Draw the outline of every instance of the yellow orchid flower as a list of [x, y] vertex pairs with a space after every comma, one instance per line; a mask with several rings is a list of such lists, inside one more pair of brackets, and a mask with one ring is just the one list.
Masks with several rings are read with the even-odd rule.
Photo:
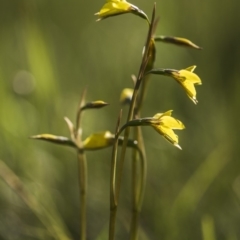
[[170, 110], [164, 113], [158, 113], [151, 117], [144, 118], [134, 119], [128, 122], [123, 126], [122, 127], [119, 132], [120, 133], [127, 127], [147, 126], [151, 126], [167, 140], [176, 147], [180, 149], [181, 149], [180, 145], [178, 143], [178, 136], [174, 133], [173, 129], [183, 130], [185, 127], [182, 122], [176, 119], [171, 116], [172, 112], [172, 110]]
[[196, 91], [194, 85], [194, 84], [199, 85], [203, 84], [202, 83], [200, 78], [194, 73], [193, 72], [196, 67], [197, 66], [192, 66], [185, 69], [180, 70], [170, 69], [153, 69], [146, 73], [147, 74], [155, 74], [169, 76], [173, 77], [184, 89], [186, 92], [189, 98], [196, 104], [198, 102], [196, 98]]
[[153, 119], [154, 119], [151, 124], [151, 126], [167, 140], [176, 147], [180, 149], [181, 149], [180, 145], [178, 143], [178, 136], [174, 133], [173, 129], [183, 130], [185, 127], [182, 122], [172, 117], [171, 118], [172, 110], [170, 110], [164, 113], [159, 113], [155, 115], [154, 115]]
[[100, 18], [96, 20], [99, 21], [106, 18], [122, 14], [126, 13], [130, 13], [129, 12], [139, 16], [142, 18], [146, 19], [149, 22], [147, 15], [141, 10], [137, 7], [130, 3], [124, 0], [107, 0], [107, 3], [102, 7], [100, 11], [94, 14]]
[[187, 68], [176, 72], [172, 72], [172, 77], [183, 87], [187, 94], [190, 99], [196, 104], [198, 102], [196, 98], [196, 91], [194, 85], [194, 84], [199, 85], [203, 84], [202, 83], [200, 78], [194, 73], [193, 72], [196, 67], [197, 66], [192, 66]]
[[94, 150], [104, 148], [111, 146], [114, 140], [114, 135], [109, 131], [105, 131], [101, 132], [95, 133], [91, 135], [84, 140], [83, 145], [84, 150]]

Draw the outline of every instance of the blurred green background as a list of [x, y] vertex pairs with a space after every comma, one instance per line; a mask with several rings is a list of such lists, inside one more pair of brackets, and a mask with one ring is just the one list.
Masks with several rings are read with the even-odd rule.
[[[73, 149], [44, 142], [29, 140], [29, 136], [41, 133], [50, 133], [69, 137], [69, 132], [63, 117], [68, 116], [73, 122], [82, 90], [88, 86], [87, 101], [100, 99], [110, 103], [109, 107], [99, 110], [87, 112], [83, 118], [84, 137], [94, 132], [104, 130], [114, 131], [118, 113], [120, 109], [119, 98], [122, 88], [132, 87], [131, 74], [137, 74], [148, 27], [143, 20], [130, 14], [115, 17], [96, 23], [94, 13], [99, 11], [105, 1], [13, 0], [0, 0], [0, 158], [21, 180], [27, 189], [48, 211], [56, 221], [59, 227], [72, 239], [79, 239], [79, 202], [76, 153]], [[140, 222], [140, 240], [151, 239], [178, 240], [211, 240], [218, 239], [235, 240], [240, 239], [240, 167], [239, 150], [240, 64], [240, 35], [239, 18], [240, 0], [221, 1], [157, 0], [157, 14], [161, 18], [155, 34], [185, 37], [204, 48], [200, 51], [159, 43], [157, 45], [156, 67], [180, 69], [193, 65], [197, 65], [196, 73], [202, 78], [203, 86], [197, 86], [199, 104], [195, 106], [176, 82], [169, 78], [153, 76], [149, 86], [149, 91], [143, 106], [142, 116], [152, 116], [156, 113], [174, 109], [173, 115], [182, 121], [187, 129], [178, 133], [183, 152], [169, 144], [151, 128], [143, 128], [148, 160], [148, 175], [146, 192]], [[87, 223], [88, 239], [105, 240], [107, 235], [109, 214], [109, 178], [111, 149], [105, 149], [100, 151], [87, 153], [89, 179]], [[0, 239], [51, 239], [46, 232], [45, 227], [19, 197], [4, 181], [0, 178]], [[125, 164], [123, 185], [118, 215], [116, 239], [128, 239], [131, 200], [130, 195], [130, 153]], [[133, 3], [150, 15], [153, 5], [151, 1], [135, 0]], [[123, 110], [125, 117], [127, 110], [125, 106]]]

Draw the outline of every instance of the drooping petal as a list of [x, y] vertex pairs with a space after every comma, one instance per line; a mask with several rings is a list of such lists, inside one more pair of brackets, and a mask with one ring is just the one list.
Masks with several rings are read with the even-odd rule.
[[171, 128], [165, 127], [161, 125], [153, 125], [153, 128], [160, 134], [168, 141], [172, 144], [175, 145], [177, 144], [178, 146], [178, 137]]
[[184, 81], [183, 81], [180, 83], [185, 90], [189, 98], [196, 104], [198, 102], [196, 98], [196, 91], [193, 83], [187, 80], [186, 80]]

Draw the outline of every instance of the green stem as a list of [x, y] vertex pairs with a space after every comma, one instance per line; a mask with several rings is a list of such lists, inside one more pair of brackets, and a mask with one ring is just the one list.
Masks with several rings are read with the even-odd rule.
[[139, 212], [141, 212], [143, 200], [145, 190], [147, 171], [147, 162], [145, 148], [144, 141], [143, 139], [141, 127], [137, 127], [137, 136], [140, 152], [139, 150], [140, 158], [140, 183], [138, 200], [138, 204], [137, 208]]
[[137, 178], [137, 172], [136, 172], [138, 168], [137, 163], [138, 163], [137, 158], [137, 154], [134, 154], [133, 158], [132, 171], [132, 177], [133, 183], [132, 181], [133, 188], [132, 199], [133, 197], [132, 214], [132, 218], [130, 234], [130, 239], [133, 240], [137, 240], [138, 238], [138, 232], [139, 218], [142, 207], [143, 197], [144, 196], [146, 180], [147, 166], [146, 158], [145, 149], [141, 128], [142, 127], [138, 126], [135, 132], [136, 138], [138, 142], [138, 147], [139, 151], [138, 151], [140, 159], [140, 173], [138, 179]]
[[86, 203], [87, 185], [87, 164], [85, 154], [81, 151], [79, 149], [78, 156], [78, 171], [79, 179], [80, 197], [80, 238], [81, 240], [85, 240], [86, 238]]
[[[118, 175], [115, 181], [114, 179], [115, 193], [115, 197], [114, 208], [111, 208], [110, 220], [109, 231], [109, 240], [114, 240], [115, 225], [118, 202], [121, 184], [123, 169], [126, 150], [128, 140], [130, 132], [130, 130], [128, 126], [125, 130], [124, 134], [124, 138], [120, 159], [118, 174]], [[156, 3], [154, 6], [152, 14], [151, 24], [150, 24], [144, 53], [139, 71], [132, 98], [128, 114], [127, 122], [132, 121], [135, 106], [138, 94], [139, 89], [143, 78], [148, 61], [148, 54], [153, 28], [155, 16]], [[113, 150], [112, 159], [112, 163], [113, 165], [116, 160], [117, 154], [117, 144], [115, 149], [114, 147]], [[114, 166], [112, 166], [112, 171], [116, 173], [116, 163], [114, 168]], [[117, 141], [118, 137], [117, 135], [115, 138], [115, 142]], [[114, 175], [113, 173], [110, 175]]]
[[[138, 154], [135, 148], [132, 151], [132, 211], [130, 231], [130, 239], [132, 240], [136, 240], [138, 237], [138, 223], [139, 215], [137, 210], [139, 186], [138, 171]], [[138, 132], [134, 131], [134, 139], [137, 139], [137, 133]]]
[[116, 219], [117, 209], [117, 204], [115, 190], [116, 173], [117, 153], [118, 142], [121, 131], [119, 131], [119, 127], [122, 113], [122, 110], [119, 115], [115, 132], [115, 140], [113, 144], [112, 157], [111, 165], [110, 182], [110, 213], [109, 232], [109, 240], [114, 240], [115, 228]]
[[87, 222], [86, 217], [87, 187], [87, 165], [86, 156], [83, 150], [82, 141], [82, 132], [81, 123], [83, 112], [82, 107], [84, 106], [86, 93], [86, 87], [83, 92], [81, 97], [80, 102], [77, 113], [76, 120], [75, 139], [77, 143], [79, 149], [77, 154], [78, 160], [78, 170], [79, 188], [80, 208], [80, 239], [82, 240], [86, 240], [86, 228]]

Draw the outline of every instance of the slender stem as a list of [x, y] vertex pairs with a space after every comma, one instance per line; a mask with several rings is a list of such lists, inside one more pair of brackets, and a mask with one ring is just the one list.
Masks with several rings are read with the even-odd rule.
[[138, 206], [137, 208], [139, 212], [141, 212], [142, 204], [145, 190], [147, 171], [147, 162], [145, 148], [144, 142], [142, 134], [142, 130], [141, 127], [137, 127], [137, 134], [138, 144], [140, 151], [139, 150], [140, 158], [140, 182], [138, 202]]
[[[133, 161], [132, 168], [132, 186], [133, 184], [132, 191], [133, 198], [132, 215], [132, 220], [130, 234], [131, 232], [130, 239], [133, 240], [138, 240], [139, 218], [142, 207], [143, 198], [145, 190], [146, 180], [147, 169], [147, 165], [145, 149], [144, 140], [142, 135], [142, 131], [139, 125], [135, 130], [135, 139], [137, 139], [140, 157], [140, 173], [137, 179], [137, 170], [139, 171], [137, 163], [137, 157], [136, 150], [132, 160]], [[145, 75], [145, 73], [151, 70], [154, 65], [156, 52], [154, 40], [153, 41], [152, 36], [149, 43], [148, 56], [149, 58], [148, 63], [145, 68], [145, 71], [142, 83], [143, 81], [140, 91], [137, 103], [135, 109], [135, 119], [140, 119], [140, 113], [145, 96], [147, 91], [147, 87], [149, 80], [149, 75]], [[152, 32], [151, 37], [155, 31], [156, 27], [157, 27], [158, 19], [153, 21]], [[138, 190], [138, 194], [136, 193], [136, 189]]]
[[[119, 197], [122, 175], [124, 162], [127, 145], [128, 137], [129, 139], [130, 129], [128, 128], [126, 128], [124, 134], [124, 139], [121, 152], [120, 159], [118, 175], [118, 178], [116, 184], [116, 199], [120, 198]], [[139, 75], [137, 80], [135, 88], [133, 93], [132, 100], [130, 106], [129, 112], [127, 120], [127, 123], [133, 119], [133, 114], [135, 106], [137, 99], [139, 89], [142, 81], [141, 81], [143, 76], [144, 70], [146, 66], [147, 62], [147, 59], [146, 61], [142, 66], [140, 69]]]
[[77, 154], [78, 162], [78, 168], [79, 188], [80, 208], [80, 239], [82, 240], [86, 240], [86, 228], [87, 224], [86, 213], [86, 205], [87, 199], [86, 201], [87, 195], [87, 165], [86, 156], [83, 150], [82, 141], [82, 133], [81, 122], [83, 113], [82, 108], [84, 106], [86, 93], [86, 87], [83, 92], [81, 97], [80, 102], [77, 113], [76, 120], [75, 138], [79, 149], [78, 150]]
[[[145, 189], [146, 179], [147, 166], [145, 150], [144, 141], [142, 135], [141, 127], [139, 125], [134, 132], [134, 139], [137, 139], [139, 149], [142, 154], [140, 164], [140, 169], [138, 169], [139, 162], [137, 158], [138, 156], [136, 150], [133, 152], [132, 165], [132, 196], [133, 200], [132, 205], [132, 219], [130, 233], [130, 240], [138, 240], [139, 219], [142, 206], [143, 198]], [[149, 82], [149, 75], [145, 75], [142, 80], [142, 84], [135, 109], [134, 110], [135, 119], [140, 119], [140, 113], [142, 106], [147, 90], [147, 86]], [[155, 59], [156, 51], [155, 47], [154, 40], [151, 39], [148, 56], [149, 56], [149, 60], [147, 65], [145, 69], [145, 73], [146, 72], [150, 71], [153, 67]], [[155, 31], [158, 20], [154, 22], [153, 32]], [[137, 171], [141, 170], [140, 171], [139, 177]]]
[[83, 114], [82, 107], [83, 107], [85, 103], [85, 99], [87, 91], [87, 88], [85, 88], [82, 93], [79, 105], [77, 112], [76, 121], [76, 128], [75, 137], [79, 144], [82, 145], [82, 133], [81, 128], [82, 112]]
[[86, 204], [87, 186], [87, 165], [86, 158], [85, 154], [81, 151], [79, 149], [78, 156], [78, 171], [79, 179], [80, 197], [80, 238], [81, 240], [85, 240], [86, 238]]
[[[141, 151], [142, 155], [140, 163], [140, 172], [139, 177], [137, 171], [139, 171], [138, 167], [139, 161], [136, 160], [138, 156], [136, 150], [133, 152], [132, 165], [132, 196], [133, 200], [132, 207], [132, 218], [130, 234], [130, 240], [138, 240], [138, 229], [140, 212], [141, 212], [143, 198], [146, 180], [147, 164], [146, 159], [145, 148], [141, 128], [138, 126], [135, 130], [134, 139], [136, 139], [138, 143], [138, 146]], [[140, 113], [143, 102], [147, 91], [147, 87], [149, 80], [149, 75], [144, 75], [140, 91], [134, 111], [135, 119], [140, 119]], [[154, 41], [151, 37], [148, 55], [149, 59], [144, 71], [145, 73], [151, 70], [153, 67], [155, 60], [156, 50]], [[155, 32], [158, 20], [155, 20], [152, 28], [152, 32]]]
[[121, 132], [120, 130], [119, 132], [119, 127], [122, 114], [122, 111], [120, 111], [120, 112], [117, 123], [115, 133], [115, 140], [113, 145], [112, 156], [111, 168], [110, 183], [110, 213], [109, 232], [109, 240], [113, 240], [114, 238], [115, 228], [116, 218], [117, 208], [117, 204], [115, 192], [115, 187], [116, 171], [117, 155], [117, 151], [119, 136]]
[[[138, 200], [139, 188], [138, 169], [138, 154], [136, 149], [133, 149], [132, 152], [132, 216], [130, 230], [130, 239], [132, 240], [136, 240], [138, 237], [138, 218], [139, 220], [137, 208]], [[137, 139], [137, 133], [138, 132], [134, 131], [134, 139]]]
[[143, 198], [145, 190], [146, 181], [147, 165], [144, 142], [142, 135], [142, 131], [140, 126], [136, 127], [135, 135], [138, 142], [138, 147], [139, 151], [138, 152], [140, 159], [140, 173], [138, 179], [137, 178], [137, 174], [136, 172], [138, 168], [137, 163], [138, 165], [136, 150], [132, 160], [133, 161], [132, 168], [132, 177], [133, 181], [132, 183], [133, 187], [132, 199], [133, 197], [132, 214], [132, 218], [130, 234], [130, 239], [133, 240], [137, 240], [138, 238], [138, 233], [139, 217], [142, 207]]
[[[152, 15], [151, 23], [149, 27], [146, 44], [145, 45], [145, 49], [141, 64], [139, 71], [132, 98], [128, 114], [127, 122], [131, 120], [132, 120], [135, 106], [137, 99], [138, 93], [145, 71], [148, 61], [148, 54], [153, 28], [154, 23], [155, 15], [156, 4], [154, 4]], [[114, 180], [115, 192], [115, 199], [114, 208], [111, 208], [110, 221], [110, 226], [109, 232], [111, 232], [111, 234], [109, 234], [109, 240], [114, 240], [114, 235], [115, 227], [110, 228], [112, 225], [115, 226], [116, 217], [118, 202], [120, 190], [121, 182], [122, 178], [123, 168], [125, 156], [128, 139], [129, 137], [130, 129], [128, 126], [125, 130], [124, 137], [120, 159], [118, 174], [116, 180], [115, 182]], [[112, 165], [114, 162], [113, 158], [114, 159], [116, 158], [117, 154], [117, 149], [113, 148], [112, 161]], [[115, 143], [117, 140], [118, 136], [115, 137]], [[115, 166], [115, 170], [112, 171], [116, 172], [116, 164]]]

